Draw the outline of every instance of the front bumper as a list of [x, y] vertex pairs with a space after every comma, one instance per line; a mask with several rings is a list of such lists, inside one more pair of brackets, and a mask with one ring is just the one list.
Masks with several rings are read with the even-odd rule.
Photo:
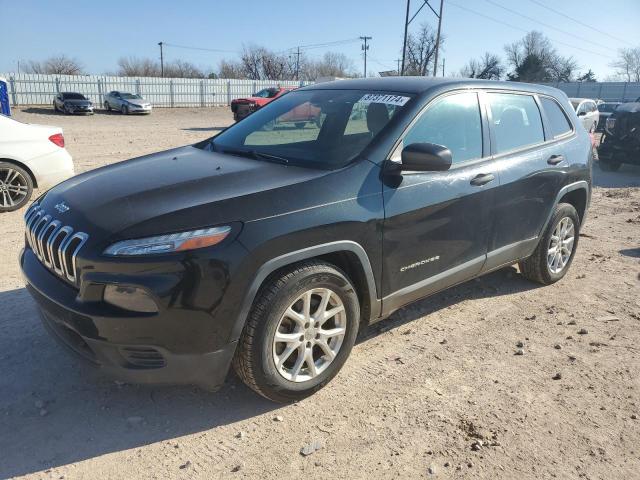
[[129, 113], [141, 113], [148, 114], [152, 112], [152, 108], [151, 106], [147, 107], [145, 107], [134, 105], [128, 105]]
[[167, 336], [176, 337], [198, 337], [202, 335], [194, 324], [181, 324], [179, 314], [171, 316], [171, 311], [154, 314], [140, 314], [111, 307], [101, 302], [86, 302], [79, 299], [80, 293], [72, 286], [63, 282], [41, 264], [31, 249], [26, 248], [19, 258], [27, 284], [27, 289], [39, 306], [42, 320], [47, 330], [59, 341], [78, 356], [101, 368], [105, 373], [115, 378], [134, 383], [169, 384], [194, 384], [213, 391], [223, 383], [228, 372], [236, 345], [235, 341], [220, 345], [210, 352], [182, 343], [178, 346], [162, 340]]

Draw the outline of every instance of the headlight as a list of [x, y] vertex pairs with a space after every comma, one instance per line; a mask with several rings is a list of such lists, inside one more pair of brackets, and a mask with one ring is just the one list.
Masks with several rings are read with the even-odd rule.
[[228, 235], [231, 230], [230, 226], [223, 226], [190, 231], [137, 239], [126, 240], [118, 242], [108, 247], [104, 252], [105, 255], [114, 256], [134, 256], [160, 254], [191, 250], [215, 245], [223, 241]]

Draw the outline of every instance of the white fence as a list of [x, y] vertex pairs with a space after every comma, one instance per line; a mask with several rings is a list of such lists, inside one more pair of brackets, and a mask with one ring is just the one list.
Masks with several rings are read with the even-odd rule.
[[[11, 105], [42, 105], [51, 104], [54, 96], [59, 92], [70, 91], [82, 93], [97, 105], [102, 105], [104, 94], [112, 90], [125, 91], [139, 94], [150, 101], [157, 107], [203, 107], [230, 104], [231, 100], [248, 96], [263, 88], [275, 86], [302, 86], [310, 82], [275, 80], [197, 79], [142, 77], [85, 76], [0, 73], [9, 82], [9, 97]], [[617, 101], [632, 101], [640, 97], [640, 82], [558, 82], [547, 84], [560, 89], [570, 97], [581, 97]]]
[[9, 88], [9, 97], [11, 105], [40, 105], [51, 104], [55, 95], [59, 92], [71, 91], [81, 93], [97, 105], [103, 105], [104, 94], [114, 90], [140, 94], [156, 107], [203, 107], [230, 104], [231, 100], [248, 96], [263, 88], [277, 86], [301, 86], [309, 82], [271, 80], [260, 81], [229, 79], [195, 79], [144, 77], [86, 76], [25, 74], [0, 74], [8, 80]]
[[547, 84], [565, 92], [569, 97], [599, 99], [610, 101], [634, 101], [640, 97], [640, 82], [557, 82]]

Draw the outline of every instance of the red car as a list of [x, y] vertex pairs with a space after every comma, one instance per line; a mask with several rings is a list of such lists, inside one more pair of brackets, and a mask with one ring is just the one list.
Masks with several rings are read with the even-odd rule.
[[272, 87], [261, 90], [250, 97], [244, 98], [236, 99], [231, 102], [231, 109], [234, 115], [234, 120], [238, 121], [245, 117], [282, 95], [294, 89], [293, 87]]
[[[231, 109], [234, 115], [234, 120], [239, 121], [268, 103], [290, 91], [295, 89], [295, 87], [273, 87], [261, 90], [252, 96], [247, 98], [236, 99], [231, 102]], [[319, 125], [320, 119], [320, 109], [308, 103], [300, 105], [284, 115], [278, 118], [278, 123], [294, 123], [301, 128], [306, 122], [314, 122]]]

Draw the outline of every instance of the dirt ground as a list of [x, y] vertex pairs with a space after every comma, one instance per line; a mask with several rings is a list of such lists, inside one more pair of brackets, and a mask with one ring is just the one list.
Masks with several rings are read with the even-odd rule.
[[[559, 478], [616, 479], [640, 478], [640, 169], [624, 166], [619, 172], [605, 174], [594, 167], [596, 189], [572, 269], [561, 283], [542, 288], [521, 278], [515, 267], [506, 268], [414, 304], [364, 332], [340, 375], [317, 395], [291, 406], [275, 405], [257, 396], [232, 375], [220, 392], [213, 394], [189, 387], [154, 388], [118, 383], [70, 357], [45, 333], [19, 272], [17, 257], [22, 244], [22, 211], [0, 216], [0, 477], [97, 479], [114, 478], [166, 479], [181, 478], [423, 478], [526, 479]], [[158, 109], [149, 117], [97, 114], [92, 117], [65, 117], [42, 107], [17, 110], [14, 117], [22, 121], [62, 126], [78, 171], [203, 139], [232, 120], [227, 109]], [[313, 443], [319, 449], [305, 457], [300, 449]], [[524, 355], [514, 355], [522, 341]]]

